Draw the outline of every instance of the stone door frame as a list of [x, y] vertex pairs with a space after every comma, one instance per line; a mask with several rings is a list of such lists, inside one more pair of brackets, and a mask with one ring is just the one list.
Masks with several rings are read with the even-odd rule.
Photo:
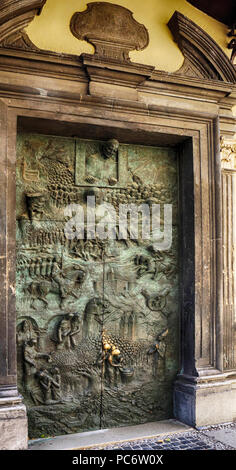
[[62, 116], [58, 116], [58, 106], [41, 100], [37, 103], [41, 109], [36, 110], [26, 109], [33, 104], [27, 100], [17, 99], [8, 106], [1, 101], [1, 137], [0, 142], [2, 153], [6, 157], [2, 163], [2, 173], [5, 201], [2, 200], [2, 210], [5, 215], [5, 229], [2, 241], [5, 255], [1, 260], [5, 269], [1, 271], [2, 283], [6, 285], [5, 296], [1, 302], [5, 302], [5, 315], [0, 332], [1, 340], [5, 347], [7, 361], [1, 366], [0, 391], [1, 400], [7, 397], [11, 400], [19, 400], [17, 394], [15, 339], [15, 210], [15, 171], [17, 119], [22, 130], [22, 121], [27, 122], [27, 130], [37, 131], [37, 126], [46, 130], [62, 120], [67, 134], [71, 124], [76, 127], [80, 137], [79, 128], [81, 124], [88, 127], [88, 135], [96, 131], [96, 135], [116, 135], [123, 142], [122, 134], [125, 128], [125, 142], [128, 143], [127, 128], [129, 132], [130, 143], [136, 143], [137, 130], [142, 133], [143, 143], [160, 145], [163, 135], [173, 143], [177, 141], [180, 155], [180, 182], [181, 244], [182, 260], [180, 297], [181, 301], [181, 328], [182, 370], [179, 380], [184, 380], [185, 376], [195, 381], [203, 370], [216, 374], [222, 369], [221, 270], [221, 218], [219, 138], [218, 117], [214, 115], [197, 117], [185, 112], [180, 119], [179, 110], [165, 115], [157, 109], [153, 115], [145, 119], [136, 112], [131, 122], [117, 109], [114, 120], [114, 110], [96, 110], [96, 118], [94, 118], [94, 103], [90, 104], [83, 114], [76, 106], [71, 105]]
[[124, 143], [151, 145], [175, 145], [179, 147], [180, 163], [180, 203], [181, 247], [182, 259], [180, 291], [181, 318], [180, 327], [181, 349], [181, 367], [176, 381], [173, 397], [175, 418], [193, 426], [232, 421], [236, 415], [236, 370], [223, 371], [222, 253], [221, 169], [220, 160], [220, 132], [227, 136], [234, 134], [235, 122], [230, 111], [235, 100], [235, 84], [221, 79], [197, 76], [185, 74], [160, 72], [139, 64], [121, 64], [98, 61], [87, 55], [81, 58], [39, 51], [24, 45], [13, 46], [8, 44], [0, 50], [0, 186], [2, 191], [0, 211], [1, 216], [0, 291], [1, 300], [0, 323], [0, 444], [2, 448], [27, 448], [27, 420], [26, 411], [17, 389], [16, 356], [15, 267], [15, 169], [17, 132], [21, 130], [49, 134], [104, 139], [113, 137]]

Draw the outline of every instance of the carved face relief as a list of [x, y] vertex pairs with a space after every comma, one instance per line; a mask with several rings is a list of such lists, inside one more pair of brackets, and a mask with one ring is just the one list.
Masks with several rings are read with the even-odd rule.
[[111, 157], [116, 156], [119, 146], [119, 142], [117, 140], [113, 139], [111, 139], [103, 145], [103, 152], [104, 158], [108, 159], [109, 158], [113, 158]]
[[28, 193], [27, 195], [26, 193], [27, 204], [29, 216], [30, 219], [38, 219], [42, 217], [44, 213], [45, 197], [45, 195], [40, 193]]

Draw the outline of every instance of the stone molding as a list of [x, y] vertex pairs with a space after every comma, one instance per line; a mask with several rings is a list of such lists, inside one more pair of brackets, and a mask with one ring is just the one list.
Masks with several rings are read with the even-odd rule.
[[[34, 46], [33, 46], [29, 38], [26, 40], [23, 31], [33, 19], [34, 19], [35, 15], [39, 14], [47, 0], [1, 0], [0, 11], [0, 44], [7, 46], [16, 43], [15, 46], [26, 48], [24, 43], [28, 40], [28, 48], [30, 43], [34, 49], [38, 49]], [[19, 40], [22, 34], [22, 42]]]
[[227, 139], [221, 136], [221, 164], [222, 174], [221, 178], [222, 182], [222, 242], [223, 264], [223, 300], [224, 334], [223, 348], [224, 352], [224, 370], [230, 370], [235, 369], [236, 365], [236, 332], [235, 328], [236, 324], [236, 239], [236, 219], [235, 215], [236, 207], [236, 141]]
[[235, 421], [236, 411], [233, 405], [236, 397], [236, 382], [235, 373], [218, 374], [204, 377], [203, 379], [199, 378], [193, 381], [187, 378], [189, 377], [177, 379], [174, 392], [174, 403], [175, 417], [185, 422], [187, 424], [199, 428], [206, 425], [214, 425], [226, 422], [230, 422]]
[[[234, 84], [223, 78], [217, 79], [185, 76], [154, 71], [139, 64], [114, 63], [111, 59], [104, 61], [87, 55], [81, 58], [39, 51], [19, 49], [19, 42], [16, 48], [6, 47], [0, 48], [0, 68], [1, 72], [0, 95], [0, 134], [1, 166], [0, 179], [2, 191], [1, 206], [1, 235], [0, 243], [2, 256], [0, 262], [1, 301], [0, 356], [0, 389], [3, 399], [14, 403], [17, 398], [16, 377], [15, 310], [14, 288], [15, 246], [15, 152], [17, 129], [45, 133], [51, 132], [55, 135], [81, 135], [85, 138], [118, 138], [125, 143], [138, 143], [146, 145], [178, 145], [181, 159], [182, 248], [183, 254], [181, 305], [181, 367], [184, 384], [186, 376], [199, 377], [200, 368], [204, 366], [204, 378], [215, 368], [217, 376], [223, 369], [222, 249], [221, 181], [219, 115], [220, 102], [230, 99]], [[185, 393], [178, 389], [176, 396], [176, 416], [183, 421], [188, 407], [185, 401]], [[215, 389], [209, 384], [209, 402]], [[192, 410], [196, 410], [200, 404], [196, 401], [191, 404]], [[209, 412], [214, 420], [214, 411], [209, 406]], [[197, 394], [198, 383], [192, 385]], [[232, 420], [236, 405], [232, 405]], [[224, 420], [223, 407], [220, 419]], [[194, 418], [190, 423], [195, 424]]]
[[25, 51], [29, 50], [30, 51], [40, 51], [32, 42], [29, 38], [27, 34], [22, 30], [20, 30], [15, 32], [6, 38], [1, 42], [0, 46], [6, 48], [21, 49]]
[[[87, 61], [89, 56], [94, 65], [101, 67], [100, 61], [103, 67], [114, 64], [131, 66], [136, 74], [137, 66], [141, 70], [144, 66], [144, 74], [146, 78], [151, 76], [150, 71], [146, 72], [147, 66], [132, 63], [129, 58], [129, 50], [141, 50], [148, 46], [149, 40], [148, 32], [145, 26], [139, 23], [133, 18], [133, 14], [130, 10], [115, 4], [109, 4], [105, 2], [91, 2], [85, 12], [77, 12], [72, 16], [70, 26], [72, 33], [79, 39], [84, 39], [95, 46], [95, 54], [82, 54], [81, 61], [85, 55]], [[180, 76], [192, 79], [211, 81], [220, 81], [232, 83], [236, 83], [236, 69], [215, 41], [201, 28], [181, 13], [176, 11], [168, 22], [169, 27], [185, 58], [183, 66], [177, 72], [167, 75], [175, 77]], [[39, 14], [47, 0], [16, 0], [2, 0], [0, 7], [0, 45], [3, 50], [12, 49], [16, 51], [31, 52], [37, 55], [63, 63], [64, 57], [69, 57], [69, 55], [46, 51], [38, 49], [30, 40], [24, 30], [37, 14]], [[105, 12], [110, 15], [111, 20], [116, 18], [116, 28], [106, 28], [107, 17]], [[152, 71], [152, 80], [159, 73], [152, 66], [148, 67]], [[128, 30], [125, 41], [122, 32], [124, 27]], [[78, 60], [76, 56], [70, 55], [71, 58]], [[100, 22], [96, 20], [99, 12]]]
[[0, 450], [26, 450], [28, 446], [27, 427], [26, 407], [22, 404], [14, 403], [10, 403], [8, 404], [4, 404], [4, 406], [0, 406]]
[[175, 41], [176, 41], [184, 56], [185, 60], [183, 65], [179, 70], [179, 74], [202, 78], [206, 78], [210, 79], [236, 83], [236, 71], [234, 66], [216, 42], [201, 28], [188, 18], [179, 12], [177, 10], [168, 22], [168, 26], [172, 33]]

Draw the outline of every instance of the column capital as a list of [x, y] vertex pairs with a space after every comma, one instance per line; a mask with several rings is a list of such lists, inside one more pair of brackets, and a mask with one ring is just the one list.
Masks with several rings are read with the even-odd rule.
[[226, 138], [222, 136], [220, 142], [221, 162], [222, 169], [232, 170], [236, 170], [236, 139], [226, 139]]

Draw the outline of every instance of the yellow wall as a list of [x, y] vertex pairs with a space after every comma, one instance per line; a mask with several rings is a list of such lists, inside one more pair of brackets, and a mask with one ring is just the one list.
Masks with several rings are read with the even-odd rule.
[[[227, 27], [220, 23], [193, 7], [184, 0], [114, 0], [109, 3], [115, 3], [130, 9], [134, 14], [134, 18], [139, 22], [145, 24], [149, 32], [150, 38], [149, 46], [143, 51], [130, 52], [131, 60], [141, 63], [150, 65], [154, 65], [157, 69], [172, 72], [178, 69], [182, 65], [183, 57], [179, 49], [173, 40], [170, 32], [166, 24], [176, 9], [190, 18], [208, 33], [222, 48], [229, 57], [231, 52], [227, 49]], [[86, 5], [90, 1], [74, 0], [48, 0], [40, 16], [35, 18], [26, 30], [32, 42], [40, 48], [60, 52], [79, 55], [83, 52], [93, 53], [93, 47], [88, 44], [84, 41], [78, 41], [71, 33], [69, 27], [70, 19], [75, 11], [82, 11], [86, 9]]]

